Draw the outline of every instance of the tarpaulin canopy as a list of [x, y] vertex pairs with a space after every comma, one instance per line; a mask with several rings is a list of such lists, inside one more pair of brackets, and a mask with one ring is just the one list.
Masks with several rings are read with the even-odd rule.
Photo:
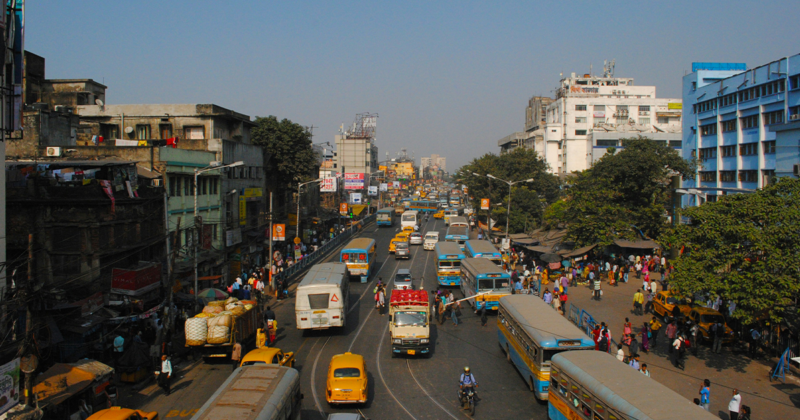
[[364, 205], [352, 205], [351, 208], [353, 215], [358, 215], [368, 206]]
[[516, 234], [510, 234], [509, 236], [512, 240], [523, 239], [529, 239], [530, 237], [528, 234], [524, 233], [518, 233]]
[[552, 249], [551, 247], [543, 246], [526, 246], [525, 248], [531, 251], [541, 253], [549, 253], [553, 250]]
[[645, 240], [631, 241], [622, 239], [618, 239], [613, 242], [622, 248], [648, 249], [661, 248], [655, 241], [649, 239]]
[[564, 257], [570, 258], [583, 255], [587, 253], [596, 247], [597, 247], [597, 243], [592, 245], [588, 246], [577, 249], [569, 252], [570, 253], [564, 254]]
[[33, 392], [41, 407], [60, 404], [69, 398], [79, 393], [90, 386], [93, 382], [103, 379], [104, 376], [113, 374], [114, 370], [105, 364], [92, 360], [85, 359], [75, 363], [68, 364], [60, 363], [56, 364], [39, 376], [33, 388]]
[[550, 263], [560, 262], [561, 261], [561, 257], [559, 255], [546, 253], [546, 254], [541, 255], [539, 258], [543, 261]]
[[538, 240], [525, 237], [527, 238], [513, 239], [512, 237], [512, 243], [517, 244], [525, 245], [529, 245], [540, 242]]

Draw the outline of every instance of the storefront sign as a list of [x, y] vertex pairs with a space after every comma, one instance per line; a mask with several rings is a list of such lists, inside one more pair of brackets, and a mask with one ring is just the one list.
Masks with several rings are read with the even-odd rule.
[[326, 177], [321, 180], [320, 186], [320, 192], [337, 192], [338, 180], [336, 177]]
[[357, 189], [364, 189], [364, 173], [345, 173], [344, 185], [346, 190]]
[[388, 190], [388, 184], [386, 183], [381, 183], [380, 186], [379, 190], [382, 192], [387, 192]]
[[362, 194], [360, 193], [350, 193], [350, 203], [353, 204], [361, 204], [362, 202]]
[[235, 228], [237, 229], [226, 230], [226, 246], [228, 247], [236, 245], [242, 242], [242, 235], [241, 228]]
[[263, 192], [262, 188], [246, 188], [245, 187], [243, 196], [248, 198], [253, 197], [261, 197], [263, 196]]
[[668, 109], [675, 110], [682, 110], [682, 103], [668, 103]]
[[161, 264], [155, 264], [136, 270], [116, 268], [112, 269], [112, 279], [111, 288], [116, 289], [129, 290], [133, 291], [138, 290], [155, 283], [161, 281]]
[[247, 217], [246, 205], [247, 201], [246, 202], [246, 197], [242, 196], [240, 196], [239, 201], [239, 224], [242, 225], [246, 225], [247, 221], [246, 219]]
[[19, 403], [20, 395], [20, 357], [0, 366], [0, 402], [4, 402], [0, 407], [0, 414], [4, 413]]
[[377, 196], [378, 194], [378, 187], [376, 186], [369, 186], [368, 189], [368, 195], [371, 196]]
[[342, 215], [346, 215], [348, 212], [348, 203], [340, 203], [340, 214]]
[[489, 210], [490, 206], [490, 201], [488, 198], [484, 198], [482, 199], [481, 200], [481, 210]]

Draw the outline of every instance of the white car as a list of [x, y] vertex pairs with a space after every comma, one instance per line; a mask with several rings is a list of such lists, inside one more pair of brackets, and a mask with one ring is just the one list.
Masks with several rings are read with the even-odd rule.
[[409, 244], [412, 245], [422, 245], [423, 243], [423, 238], [421, 234], [417, 232], [415, 232], [410, 234], [409, 239]]
[[426, 233], [424, 238], [423, 249], [426, 250], [434, 250], [436, 245], [439, 240], [439, 231], [430, 231]]

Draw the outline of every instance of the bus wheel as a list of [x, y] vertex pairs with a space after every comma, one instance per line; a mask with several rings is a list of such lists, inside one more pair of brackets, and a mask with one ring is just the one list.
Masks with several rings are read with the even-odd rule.
[[533, 378], [531, 377], [529, 377], [529, 379], [528, 383], [530, 391], [533, 392], [535, 391], [535, 387]]

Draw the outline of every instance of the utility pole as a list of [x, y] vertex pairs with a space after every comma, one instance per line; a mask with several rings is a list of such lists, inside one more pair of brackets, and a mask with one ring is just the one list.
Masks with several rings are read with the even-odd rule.
[[[27, 281], [24, 294], [26, 306], [26, 324], [25, 351], [26, 357], [35, 358], [31, 351], [33, 338], [33, 324], [31, 306], [33, 283], [33, 234], [28, 234], [28, 265]], [[32, 408], [34, 399], [32, 390], [33, 386], [33, 379], [35, 370], [35, 366], [30, 373], [26, 373], [25, 378], [25, 392], [24, 390], [25, 404]]]
[[273, 284], [272, 273], [273, 265], [274, 261], [273, 256], [273, 239], [274, 241], [273, 232], [273, 193], [270, 189], [269, 198], [269, 228], [270, 236], [268, 261], [270, 262], [268, 266], [269, 270], [269, 277], [270, 291], [276, 289], [275, 285]]

